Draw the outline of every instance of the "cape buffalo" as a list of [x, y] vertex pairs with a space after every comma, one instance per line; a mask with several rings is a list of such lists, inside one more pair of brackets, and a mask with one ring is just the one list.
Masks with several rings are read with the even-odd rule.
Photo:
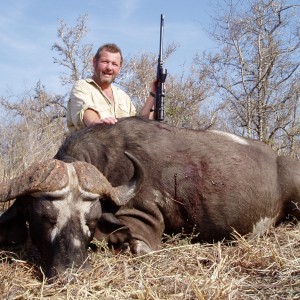
[[[159, 248], [162, 234], [182, 232], [183, 227], [186, 233], [196, 233], [195, 241], [215, 241], [230, 238], [234, 230], [243, 235], [260, 233], [290, 215], [300, 220], [300, 163], [287, 157], [278, 156], [271, 148], [263, 143], [224, 132], [211, 130], [198, 131], [178, 128], [159, 122], [146, 120], [138, 117], [120, 119], [116, 125], [98, 125], [78, 131], [67, 138], [60, 148], [54, 159], [62, 168], [73, 169], [72, 165], [82, 161], [86, 162], [85, 168], [93, 168], [91, 173], [71, 172], [68, 177], [71, 182], [67, 185], [65, 176], [58, 172], [50, 189], [48, 184], [41, 184], [38, 191], [33, 188], [16, 190], [12, 193], [3, 192], [2, 201], [18, 196], [17, 209], [11, 208], [14, 213], [7, 214], [6, 219], [0, 218], [3, 227], [2, 240], [8, 240], [19, 231], [24, 234], [24, 225], [15, 223], [12, 227], [9, 222], [13, 216], [18, 220], [28, 220], [30, 229], [37, 243], [44, 238], [50, 244], [59, 239], [67, 243], [80, 248], [81, 258], [76, 260], [76, 251], [71, 251], [67, 263], [48, 263], [50, 269], [68, 267], [72, 261], [81, 262], [86, 256], [85, 251], [97, 224], [95, 238], [106, 238], [111, 246], [130, 250], [134, 254], [146, 253]], [[111, 193], [98, 190], [106, 178], [115, 192]], [[51, 257], [55, 262], [65, 251], [64, 246], [59, 246]], [[88, 214], [92, 214], [93, 224], [91, 230], [87, 230], [85, 223], [91, 218]], [[38, 177], [51, 182], [47, 173], [39, 172]], [[43, 162], [41, 169], [47, 169], [52, 162]], [[23, 175], [30, 184], [33, 178], [27, 173]], [[68, 210], [75, 206], [80, 217]], [[90, 198], [86, 207], [76, 203], [86, 203], [86, 197]], [[92, 213], [91, 204], [96, 207], [96, 211]], [[122, 201], [116, 200], [124, 193]], [[66, 185], [69, 194], [66, 198]], [[50, 216], [44, 213], [46, 209]]]
[[11, 207], [0, 216], [0, 244], [15, 245], [24, 243], [27, 239], [27, 229], [26, 222], [28, 222], [31, 239], [40, 252], [47, 277], [53, 277], [69, 268], [78, 267], [88, 267], [87, 258], [87, 248], [94, 235], [97, 223], [102, 214], [102, 208], [108, 200], [118, 206], [125, 204], [139, 191], [143, 177], [139, 164], [131, 155], [127, 154], [135, 169], [132, 179], [125, 185], [113, 188], [104, 176], [93, 166], [85, 162], [66, 163], [55, 159], [45, 161], [31, 166], [20, 176], [6, 182], [2, 182], [0, 186], [0, 201], [7, 201], [18, 197]]

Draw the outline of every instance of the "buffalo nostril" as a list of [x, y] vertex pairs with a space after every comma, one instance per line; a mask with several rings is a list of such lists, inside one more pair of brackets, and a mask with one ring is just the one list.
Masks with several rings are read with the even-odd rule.
[[46, 267], [45, 274], [45, 275], [49, 283], [51, 283], [55, 281], [57, 279], [58, 275], [58, 271], [55, 269], [57, 268], [51, 267], [47, 268]]

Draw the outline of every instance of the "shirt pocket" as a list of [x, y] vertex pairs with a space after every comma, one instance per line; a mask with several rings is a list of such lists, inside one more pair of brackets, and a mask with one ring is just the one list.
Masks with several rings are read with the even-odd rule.
[[126, 117], [130, 116], [130, 107], [129, 107], [126, 105], [122, 103], [123, 104], [119, 104], [118, 107], [117, 111], [116, 114], [117, 112], [117, 117]]

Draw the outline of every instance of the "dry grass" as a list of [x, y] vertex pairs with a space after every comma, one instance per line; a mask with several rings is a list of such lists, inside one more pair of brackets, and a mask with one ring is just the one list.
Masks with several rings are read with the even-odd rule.
[[28, 245], [26, 249], [12, 252], [4, 251], [0, 252], [0, 272], [1, 276], [0, 293], [3, 299], [150, 299], [300, 299], [300, 225], [286, 224], [271, 230], [263, 236], [249, 241], [241, 237], [236, 236], [236, 241], [229, 246], [224, 243], [208, 244], [190, 244], [189, 238], [167, 237], [161, 250], [147, 255], [136, 257], [119, 254], [115, 255], [107, 249], [104, 244], [97, 245], [102, 249], [95, 252], [90, 252], [90, 259], [93, 266], [92, 270], [88, 272], [69, 272], [53, 283], [47, 283], [43, 277], [38, 265], [39, 258], [36, 251]]

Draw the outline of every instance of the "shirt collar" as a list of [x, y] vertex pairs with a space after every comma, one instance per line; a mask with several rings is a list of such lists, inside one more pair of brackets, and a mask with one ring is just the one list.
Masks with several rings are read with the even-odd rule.
[[[102, 91], [101, 87], [90, 77], [85, 79], [86, 81], [86, 82], [95, 84], [98, 88]], [[111, 85], [113, 92], [116, 91], [117, 87], [113, 84], [111, 84]]]

